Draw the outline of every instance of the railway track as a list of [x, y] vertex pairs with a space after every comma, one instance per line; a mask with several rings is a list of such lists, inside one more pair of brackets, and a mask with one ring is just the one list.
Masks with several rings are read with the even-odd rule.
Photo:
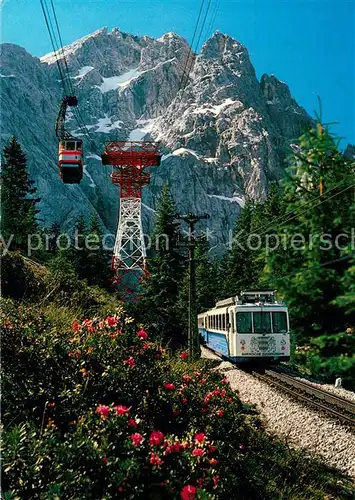
[[269, 384], [274, 386], [298, 400], [308, 404], [313, 407], [337, 419], [343, 423], [350, 426], [355, 432], [355, 404], [348, 400], [340, 397], [318, 388], [309, 383], [299, 380], [292, 376], [273, 369], [266, 369], [264, 375], [257, 372], [252, 372], [253, 376]]
[[[348, 426], [355, 432], [355, 403], [335, 395], [327, 391], [321, 389], [307, 382], [296, 379], [295, 377], [280, 371], [277, 369], [266, 369], [261, 373], [254, 371], [251, 372], [253, 376], [266, 383], [275, 387], [297, 400], [307, 404], [332, 417], [340, 421]], [[203, 346], [222, 360], [229, 360], [224, 356], [220, 355], [215, 351], [205, 346]]]

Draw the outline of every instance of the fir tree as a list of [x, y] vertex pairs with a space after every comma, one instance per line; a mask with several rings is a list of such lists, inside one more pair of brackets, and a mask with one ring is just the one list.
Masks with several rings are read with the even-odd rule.
[[154, 252], [154, 257], [148, 260], [148, 265], [149, 277], [143, 281], [144, 292], [140, 306], [141, 311], [144, 310], [144, 320], [156, 324], [161, 333], [172, 336], [176, 336], [180, 330], [176, 304], [184, 269], [184, 258], [178, 245], [180, 237], [179, 224], [176, 220], [176, 208], [168, 187], [164, 185], [162, 190], [162, 194], [158, 208], [157, 213], [155, 229], [152, 236], [152, 242], [155, 247]]
[[86, 257], [85, 277], [87, 280], [89, 285], [97, 285], [108, 288], [110, 285], [110, 278], [111, 274], [109, 266], [110, 255], [107, 250], [104, 249], [103, 244], [103, 234], [101, 230], [97, 214], [93, 214], [91, 218], [89, 233], [87, 236]]
[[32, 186], [35, 183], [28, 178], [26, 156], [23, 152], [20, 145], [14, 136], [3, 150], [4, 159], [1, 174], [1, 233], [6, 242], [12, 237], [12, 248], [18, 248], [25, 251], [27, 245], [28, 235], [36, 233], [37, 229], [36, 215], [39, 211], [35, 208], [40, 199], [31, 197], [36, 193], [36, 188]]
[[[341, 259], [342, 251], [334, 243], [341, 233], [351, 233], [351, 206], [353, 202], [353, 193], [349, 187], [355, 181], [352, 167], [339, 151], [336, 143], [327, 128], [318, 123], [316, 127], [302, 135], [293, 158], [288, 178], [284, 187], [284, 202], [287, 207], [286, 217], [279, 227], [279, 236], [283, 236], [284, 244], [268, 255], [265, 271], [265, 278], [279, 290], [288, 303], [291, 314], [292, 324], [298, 334], [299, 340], [307, 339], [312, 331], [315, 336], [328, 331], [335, 332], [342, 328], [343, 318], [333, 303], [340, 290], [340, 280], [348, 266], [347, 262]], [[296, 234], [298, 242], [295, 246]]]
[[[231, 248], [223, 260], [223, 269], [221, 279], [221, 298], [236, 295], [242, 290], [253, 286], [258, 282], [263, 266], [263, 262], [259, 262], [258, 257], [261, 252], [261, 247], [258, 240], [254, 235], [254, 229], [257, 210], [256, 204], [252, 201], [248, 200], [242, 209], [237, 221], [232, 243]], [[260, 222], [260, 215], [257, 219], [257, 228], [260, 232], [261, 223]]]

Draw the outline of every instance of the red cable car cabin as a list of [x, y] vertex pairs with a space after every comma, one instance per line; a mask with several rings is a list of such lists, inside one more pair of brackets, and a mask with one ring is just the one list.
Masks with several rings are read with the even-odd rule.
[[60, 172], [60, 175], [64, 183], [72, 184], [79, 183], [83, 176], [83, 157], [82, 140], [74, 138], [69, 139], [63, 139], [59, 141], [59, 159], [58, 164]]

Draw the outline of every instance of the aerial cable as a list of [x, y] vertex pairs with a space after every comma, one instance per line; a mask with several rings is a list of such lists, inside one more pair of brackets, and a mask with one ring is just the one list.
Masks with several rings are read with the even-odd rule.
[[[195, 48], [194, 52], [196, 53], [198, 49], [199, 45], [202, 35], [206, 22], [207, 17], [209, 12], [212, 0], [209, 0], [202, 24], [197, 42], [195, 46]], [[191, 63], [186, 76], [184, 84], [182, 88], [182, 92], [180, 98], [180, 103], [182, 103], [182, 101], [184, 94], [186, 88], [189, 82], [189, 79], [193, 66]], [[192, 59], [191, 62], [192, 64]]]
[[48, 21], [53, 40], [54, 40], [54, 46], [55, 50], [54, 54], [57, 62], [60, 66], [62, 71], [62, 78], [63, 76], [62, 82], [65, 96], [74, 95], [71, 90], [70, 85], [70, 78], [68, 74], [67, 75], [63, 63], [63, 62], [59, 56], [60, 45], [56, 35], [51, 16], [48, 7], [45, 2], [47, 11]]
[[66, 58], [63, 44], [61, 35], [57, 18], [54, 6], [53, 0], [51, 0], [51, 5], [56, 26], [59, 39], [62, 55], [64, 62], [68, 79], [68, 85], [72, 94], [73, 96], [74, 94], [74, 89], [71, 80], [69, 69], [68, 67]]
[[210, 38], [212, 35], [213, 30], [213, 26], [216, 20], [218, 13], [220, 5], [220, 0], [217, 0], [215, 6], [214, 10], [212, 14], [211, 20], [206, 31], [206, 35], [205, 36], [206, 40]]
[[[317, 197], [317, 200], [311, 200], [304, 205], [311, 204], [306, 210], [300, 209], [294, 213], [291, 217], [287, 218], [290, 214], [288, 214], [275, 218], [272, 222], [263, 232], [259, 233], [259, 237], [265, 235], [269, 230], [273, 228], [277, 225], [283, 225], [301, 215], [308, 213], [311, 209], [315, 208], [341, 194], [355, 186], [355, 182], [339, 192], [336, 193], [324, 199], [324, 196]], [[343, 179], [343, 180], [331, 188], [328, 192], [329, 193], [344, 183], [347, 179]], [[246, 232], [246, 230], [242, 230], [238, 235], [238, 238], [242, 234]], [[314, 202], [321, 198], [323, 198], [321, 202], [314, 204]], [[256, 232], [260, 229], [262, 229], [262, 225], [257, 228], [253, 231]], [[282, 222], [280, 222], [284, 219], [287, 219]]]
[[[51, 5], [54, 19], [58, 35], [60, 48], [66, 71], [67, 77], [68, 86], [71, 94], [75, 95], [74, 87], [71, 81], [70, 73], [69, 68], [67, 62], [60, 30], [57, 16], [55, 10], [53, 0], [51, 0]], [[83, 130], [84, 134], [96, 151], [99, 151], [95, 144], [92, 136], [86, 126], [83, 118], [79, 109], [74, 107], [72, 111], [75, 119], [79, 127], [79, 128]]]
[[44, 16], [47, 28], [49, 34], [53, 49], [60, 77], [61, 80], [65, 91], [65, 89], [64, 76], [56, 53], [56, 49], [54, 40], [52, 34], [47, 16], [44, 3], [43, 0], [40, 0], [42, 9]]
[[[305, 269], [299, 269], [287, 275], [275, 278], [273, 278], [273, 281], [285, 280], [285, 279], [289, 278], [298, 274], [302, 274], [313, 270], [320, 267], [324, 267], [335, 263], [351, 259], [355, 257], [355, 252], [348, 255], [335, 259], [329, 261], [324, 263], [317, 263]], [[264, 283], [269, 285], [269, 280], [263, 280], [256, 283], [254, 282], [251, 286], [250, 284], [250, 288], [254, 287], [259, 286]]]
[[185, 77], [185, 73], [188, 66], [189, 61], [193, 51], [193, 46], [195, 39], [197, 33], [198, 27], [202, 13], [205, 0], [202, 0], [201, 3], [199, 12], [192, 39], [190, 47], [185, 63], [184, 69], [180, 80], [179, 87], [177, 93], [181, 90], [183, 81], [184, 81]]

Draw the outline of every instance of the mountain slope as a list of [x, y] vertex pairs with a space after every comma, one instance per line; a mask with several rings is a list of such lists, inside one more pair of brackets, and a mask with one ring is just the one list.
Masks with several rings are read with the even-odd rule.
[[1, 44], [1, 76], [2, 94], [1, 145], [12, 135], [17, 135], [28, 156], [30, 173], [38, 188], [41, 199], [41, 216], [46, 226], [58, 220], [64, 229], [70, 228], [80, 213], [88, 217], [93, 210], [98, 213], [107, 231], [114, 233], [117, 225], [118, 201], [117, 187], [111, 185], [107, 169], [100, 164], [100, 154], [107, 139], [138, 140], [145, 138], [160, 141], [163, 158], [162, 165], [153, 172], [151, 185], [143, 191], [143, 214], [145, 231], [150, 231], [154, 218], [154, 212], [163, 182], [169, 183], [180, 211], [207, 212], [214, 215], [208, 222], [212, 246], [226, 241], [246, 197], [261, 199], [266, 196], [269, 182], [283, 176], [284, 160], [290, 144], [312, 120], [293, 99], [287, 86], [273, 76], [264, 75], [258, 82], [246, 48], [233, 38], [217, 32], [205, 43], [199, 55], [192, 54], [190, 71], [185, 89], [180, 86], [190, 48], [185, 40], [175, 33], [168, 33], [158, 39], [134, 36], [115, 29], [109, 32], [104, 28], [64, 48], [72, 83], [79, 100], [79, 110], [92, 139], [88, 141], [72, 113], [68, 114], [68, 130], [85, 140], [85, 174], [80, 186], [61, 184], [57, 169], [57, 142], [54, 132], [54, 124], [62, 94], [55, 57], [51, 53], [38, 60], [19, 47], [9, 44]]

